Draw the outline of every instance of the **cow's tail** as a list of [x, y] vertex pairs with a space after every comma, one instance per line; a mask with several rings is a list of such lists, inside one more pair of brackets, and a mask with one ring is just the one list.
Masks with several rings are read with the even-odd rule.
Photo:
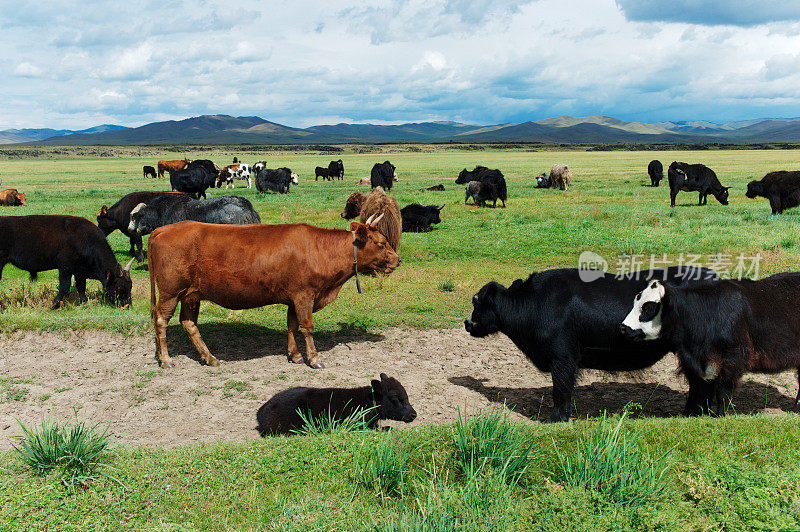
[[156, 314], [156, 289], [155, 272], [153, 266], [153, 236], [152, 233], [148, 241], [147, 250], [148, 270], [150, 281], [150, 293], [151, 297], [150, 302], [151, 318], [155, 324]]

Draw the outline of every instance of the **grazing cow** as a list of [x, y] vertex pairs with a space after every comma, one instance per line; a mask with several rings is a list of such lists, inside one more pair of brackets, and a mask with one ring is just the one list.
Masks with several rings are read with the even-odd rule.
[[32, 215], [28, 216], [0, 216], [0, 280], [5, 265], [9, 263], [18, 268], [29, 272], [32, 279], [36, 278], [38, 272], [57, 269], [59, 273], [59, 288], [51, 308], [58, 309], [64, 297], [68, 294], [73, 275], [81, 304], [86, 302], [86, 279], [96, 279], [100, 281], [106, 301], [119, 306], [130, 306], [132, 285], [130, 273], [133, 258], [124, 269], [118, 263], [110, 246], [99, 228], [84, 218], [60, 215]]
[[177, 171], [182, 170], [192, 161], [188, 159], [184, 159], [182, 160], [162, 160], [158, 161], [157, 165], [158, 171], [158, 177], [160, 178], [164, 177], [164, 173], [167, 172], [171, 173]]
[[438, 184], [430, 187], [419, 189], [422, 191], [444, 191], [445, 189], [444, 185], [442, 184]]
[[366, 197], [363, 193], [356, 191], [349, 196], [346, 201], [345, 206], [340, 216], [345, 219], [349, 220], [358, 217], [360, 213]]
[[[479, 181], [488, 185], [490, 184], [496, 186], [497, 196], [502, 202], [504, 208], [507, 197], [507, 186], [503, 175], [498, 169], [491, 170], [483, 166], [476, 166], [474, 170], [470, 171], [465, 168], [459, 174], [456, 180], [456, 184], [466, 184], [472, 181]], [[496, 199], [493, 205], [496, 206]]]
[[293, 172], [288, 168], [282, 167], [277, 169], [263, 169], [256, 175], [256, 189], [261, 192], [274, 191], [283, 194], [288, 193], [291, 184], [299, 185], [299, 178], [297, 174]]
[[699, 191], [699, 205], [705, 205], [707, 201], [707, 196], [710, 192], [722, 205], [728, 205], [728, 191], [731, 187], [722, 186], [714, 172], [703, 164], [689, 164], [681, 162], [672, 162], [668, 169], [668, 180], [670, 188], [670, 206], [675, 207], [675, 199], [679, 191]]
[[373, 218], [378, 221], [374, 223], [375, 227], [381, 234], [385, 236], [394, 251], [399, 251], [399, 244], [401, 239], [402, 229], [402, 215], [397, 200], [385, 193], [381, 187], [375, 187], [366, 197], [362, 206], [360, 214], [360, 220], [363, 225], [368, 219]]
[[535, 188], [550, 188], [550, 182], [549, 177], [547, 173], [543, 172], [535, 178], [537, 183]]
[[206, 190], [215, 186], [219, 171], [214, 163], [209, 160], [195, 160], [188, 164], [185, 169], [176, 171], [170, 173], [170, 182], [173, 190], [186, 193], [196, 198], [206, 198]]
[[798, 206], [800, 203], [800, 171], [778, 171], [768, 173], [760, 180], [755, 180], [748, 183], [746, 197], [753, 199], [759, 196], [769, 199], [772, 215], [781, 213], [786, 209]]
[[183, 198], [162, 197], [151, 200], [149, 204], [141, 203], [131, 210], [129, 224], [127, 228], [129, 232], [140, 236], [151, 233], [159, 227], [187, 220], [209, 223], [236, 225], [257, 224], [261, 222], [260, 217], [253, 207], [250, 201], [242, 197], [229, 195], [207, 200], [198, 200], [188, 197]]
[[344, 283], [358, 272], [380, 271], [389, 274], [400, 264], [400, 259], [374, 224], [381, 221], [369, 219], [366, 224], [351, 222], [350, 231], [315, 227], [305, 224], [227, 226], [186, 221], [160, 228], [153, 232], [148, 243], [148, 260], [151, 283], [151, 313], [155, 328], [158, 359], [162, 367], [172, 367], [166, 344], [166, 327], [180, 301], [180, 320], [202, 358], [208, 365], [218, 365], [218, 361], [210, 352], [200, 336], [197, 321], [201, 300], [208, 300], [226, 308], [237, 310], [276, 304], [287, 304], [288, 344], [289, 361], [297, 363], [304, 361], [294, 340], [298, 329], [305, 337], [307, 364], [314, 369], [324, 367], [318, 356], [313, 339], [312, 313], [323, 308], [335, 299]]
[[439, 206], [434, 205], [424, 206], [415, 203], [408, 205], [401, 210], [402, 224], [402, 232], [428, 232], [432, 230], [432, 224], [437, 224], [441, 222], [440, 213], [445, 205]]
[[344, 174], [344, 168], [343, 163], [341, 159], [335, 161], [330, 161], [328, 168], [328, 173], [331, 178], [338, 178], [339, 180], [343, 180]]
[[616, 372], [639, 370], [653, 365], [670, 351], [666, 343], [661, 341], [638, 343], [628, 340], [618, 326], [629, 310], [632, 297], [654, 277], [689, 283], [699, 277], [717, 276], [713, 271], [702, 268], [671, 267], [640, 272], [631, 278], [618, 278], [598, 270], [558, 269], [532, 274], [526, 281], [516, 280], [507, 288], [496, 282], [487, 283], [473, 298], [473, 312], [464, 322], [466, 331], [478, 339], [499, 332], [509, 337], [540, 371], [551, 373], [553, 382], [553, 409], [549, 418], [553, 421], [567, 421], [571, 415], [573, 390], [580, 367]]
[[325, 168], [318, 166], [315, 169], [315, 181], [317, 181], [319, 177], [323, 177], [323, 180], [330, 180], [331, 176], [328, 168]]
[[650, 178], [652, 187], [659, 187], [660, 182], [663, 178], [663, 166], [661, 162], [657, 160], [652, 160], [648, 165], [647, 171]]
[[371, 170], [370, 181], [371, 188], [381, 187], [388, 192], [392, 188], [393, 182], [398, 180], [396, 172], [396, 167], [387, 160], [383, 163], [376, 163]]
[[372, 380], [370, 386], [346, 389], [338, 388], [315, 388], [301, 387], [291, 388], [278, 393], [260, 407], [257, 413], [258, 430], [261, 436], [289, 434], [300, 431], [304, 425], [302, 414], [307, 418], [329, 417], [340, 421], [363, 412], [367, 427], [376, 428], [379, 420], [387, 419], [411, 423], [418, 415], [411, 405], [405, 389], [398, 380], [381, 373], [380, 380]]
[[244, 163], [240, 164], [236, 163], [223, 167], [220, 171], [216, 181], [216, 188], [221, 188], [224, 182], [225, 185], [226, 190], [230, 184], [235, 190], [235, 179], [247, 181], [247, 188], [252, 188], [251, 169], [250, 165]]
[[129, 229], [131, 211], [139, 204], [147, 204], [151, 201], [162, 196], [179, 197], [189, 199], [188, 195], [178, 192], [139, 191], [128, 194], [122, 198], [109, 208], [104, 204], [97, 216], [97, 224], [106, 237], [115, 230], [119, 230], [130, 239], [130, 255], [136, 257], [139, 261], [143, 261], [143, 244], [141, 236]]
[[27, 206], [25, 193], [19, 193], [17, 189], [11, 188], [0, 191], [0, 206]]
[[475, 205], [485, 207], [486, 205], [486, 201], [492, 200], [495, 206], [498, 198], [497, 187], [492, 183], [485, 184], [479, 181], [470, 181], [465, 188], [465, 205], [467, 204], [467, 200], [471, 197]]
[[150, 176], [155, 179], [156, 177], [156, 171], [154, 167], [148, 165], [144, 165], [146, 166], [143, 166], [143, 177], [146, 178]]
[[[621, 329], [630, 339], [662, 341], [678, 355], [683, 370], [690, 382], [709, 383], [687, 408], [687, 414], [694, 415], [708, 413], [714, 398], [717, 402], [716, 415], [724, 415], [730, 407], [734, 388], [745, 372], [775, 373], [800, 367], [800, 315], [796, 312], [800, 294], [800, 273], [785, 273], [759, 280], [720, 280], [685, 286], [676, 285], [670, 282], [653, 281], [634, 298], [632, 310], [622, 322]], [[800, 392], [794, 406], [800, 401]]]
[[549, 179], [549, 186], [552, 188], [558, 188], [566, 191], [570, 185], [572, 180], [572, 174], [571, 170], [567, 165], [561, 164], [554, 164], [551, 168]]

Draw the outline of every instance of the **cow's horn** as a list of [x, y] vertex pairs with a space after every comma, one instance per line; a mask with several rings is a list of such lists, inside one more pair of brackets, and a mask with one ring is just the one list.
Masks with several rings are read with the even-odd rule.
[[368, 220], [368, 225], [376, 225], [383, 217], [385, 213], [382, 213], [373, 220], [372, 220], [371, 224]]
[[131, 268], [133, 263], [135, 259], [135, 257], [128, 262], [124, 269], [124, 272], [130, 273]]
[[373, 219], [375, 216], [375, 214], [369, 216], [365, 223], [365, 225], [369, 225], [371, 224]]

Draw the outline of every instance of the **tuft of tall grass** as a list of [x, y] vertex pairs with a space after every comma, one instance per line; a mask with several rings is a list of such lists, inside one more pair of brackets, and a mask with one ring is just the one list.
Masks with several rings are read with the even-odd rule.
[[610, 502], [625, 505], [639, 505], [651, 500], [657, 500], [662, 496], [667, 485], [667, 475], [674, 464], [670, 451], [665, 452], [659, 459], [654, 461], [640, 449], [641, 434], [622, 430], [628, 413], [627, 409], [616, 421], [604, 414], [586, 436], [579, 438], [577, 450], [573, 453], [556, 450], [561, 477], [566, 485], [585, 488], [597, 493]]
[[84, 486], [97, 477], [99, 468], [112, 452], [109, 448], [108, 426], [101, 432], [98, 425], [89, 425], [83, 421], [78, 421], [76, 415], [75, 424], [61, 424], [56, 421], [43, 420], [38, 426], [30, 427], [18, 421], [24, 433], [13, 447], [21, 461], [34, 475], [41, 475], [54, 470], [60, 470], [61, 481], [71, 494], [79, 486]]
[[296, 434], [307, 435], [338, 434], [352, 432], [364, 431], [369, 429], [370, 420], [377, 415], [377, 406], [366, 408], [357, 408], [350, 414], [344, 418], [339, 419], [329, 406], [327, 410], [323, 411], [320, 415], [316, 416], [298, 409], [298, 413], [304, 423], [302, 429], [291, 431]]
[[411, 452], [407, 445], [403, 445], [397, 438], [387, 432], [379, 438], [374, 452], [366, 459], [357, 463], [357, 476], [361, 482], [371, 490], [384, 496], [389, 496], [401, 492], [411, 468]]
[[529, 469], [531, 461], [540, 453], [534, 447], [534, 443], [527, 440], [524, 433], [524, 426], [510, 421], [508, 412], [497, 409], [477, 416], [474, 410], [470, 417], [459, 409], [458, 418], [454, 427], [454, 460], [461, 473], [472, 476], [478, 471], [488, 468], [504, 471], [509, 480], [516, 481]]

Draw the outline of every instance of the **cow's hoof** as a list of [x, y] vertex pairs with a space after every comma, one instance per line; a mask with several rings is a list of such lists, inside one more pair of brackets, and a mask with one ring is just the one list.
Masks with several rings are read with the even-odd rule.
[[304, 363], [303, 357], [300, 355], [295, 357], [290, 355], [288, 358], [288, 361], [295, 364], [300, 364]]
[[171, 362], [161, 363], [160, 365], [162, 369], [170, 369], [174, 368], [174, 363], [170, 361]]
[[218, 367], [220, 364], [218, 359], [214, 358], [211, 359], [211, 360], [207, 362], [207, 365], [213, 367]]
[[308, 364], [311, 368], [316, 369], [322, 369], [325, 367], [323, 363], [319, 361], [316, 362]]

